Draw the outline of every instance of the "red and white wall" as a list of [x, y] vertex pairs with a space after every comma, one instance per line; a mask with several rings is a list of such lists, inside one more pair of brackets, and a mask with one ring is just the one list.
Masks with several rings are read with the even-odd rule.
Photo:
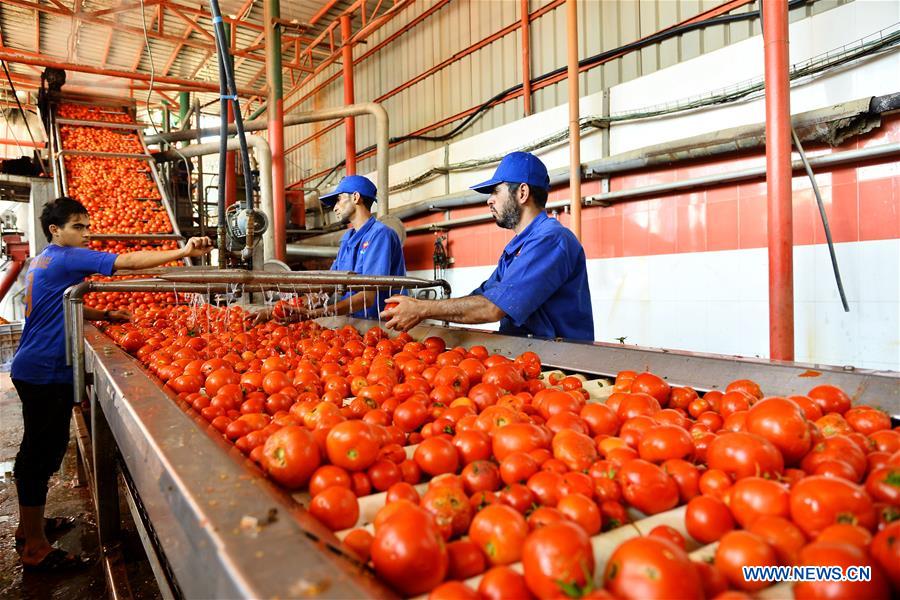
[[[766, 185], [763, 179], [582, 210], [583, 242], [588, 259], [597, 340], [610, 342], [624, 336], [626, 344], [762, 357], [768, 356]], [[795, 357], [797, 361], [900, 371], [900, 163], [895, 160], [818, 171], [817, 176], [832, 229], [851, 312], [842, 312], [814, 196], [807, 177], [794, 177]], [[757, 36], [610, 89], [611, 114], [693, 97], [759, 76], [763, 73], [762, 40]], [[800, 62], [861, 38], [900, 21], [900, 4], [861, 0], [791, 24], [791, 64]], [[794, 86], [791, 108], [795, 114], [861, 98], [900, 91], [900, 53], [895, 50]], [[672, 117], [614, 125], [610, 133], [610, 155], [716, 130], [764, 121], [763, 99]], [[489, 275], [511, 233], [488, 223], [449, 231], [449, 252], [455, 261], [446, 274], [456, 296], [468, 293]], [[501, 154], [566, 127], [567, 106], [561, 106], [448, 146], [449, 162]], [[681, 167], [635, 172], [610, 179], [611, 191], [736, 170], [764, 163], [764, 155], [757, 154]], [[493, 169], [459, 172], [392, 197], [393, 208], [464, 188], [489, 176]], [[810, 156], [900, 142], [900, 115], [886, 117], [881, 128], [836, 148], [808, 148]], [[410, 235], [405, 248], [408, 269], [412, 275], [431, 276], [433, 233]], [[443, 149], [392, 166], [391, 184], [399, 183], [445, 160]], [[408, 226], [487, 212], [485, 205], [432, 214], [409, 222]], [[583, 162], [602, 157], [601, 137], [597, 131], [581, 140]], [[564, 144], [539, 154], [551, 169], [568, 165], [568, 147]], [[581, 98], [581, 115], [600, 114], [601, 94]], [[583, 195], [599, 194], [599, 180], [582, 184]], [[552, 190], [551, 201], [570, 197], [566, 187]]]

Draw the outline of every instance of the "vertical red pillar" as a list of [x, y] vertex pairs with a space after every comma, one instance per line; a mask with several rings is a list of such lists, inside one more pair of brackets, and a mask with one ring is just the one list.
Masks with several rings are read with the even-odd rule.
[[766, 0], [762, 3], [765, 68], [767, 192], [768, 198], [769, 308], [770, 358], [789, 361], [794, 360], [794, 315], [793, 266], [791, 134], [790, 105], [788, 11], [787, 0]]
[[264, 18], [266, 46], [266, 65], [268, 89], [268, 139], [272, 155], [272, 174], [273, 207], [272, 224], [274, 236], [274, 254], [266, 251], [266, 255], [282, 261], [286, 261], [286, 224], [284, 138], [284, 121], [281, 29], [275, 26], [275, 20], [280, 18], [280, 0], [265, 0], [264, 9]]
[[[354, 93], [353, 68], [351, 19], [350, 15], [342, 15], [340, 19], [342, 46], [343, 78], [344, 88], [344, 105], [351, 105], [355, 103]], [[346, 171], [348, 175], [356, 174], [355, 131], [355, 117], [345, 117]]]

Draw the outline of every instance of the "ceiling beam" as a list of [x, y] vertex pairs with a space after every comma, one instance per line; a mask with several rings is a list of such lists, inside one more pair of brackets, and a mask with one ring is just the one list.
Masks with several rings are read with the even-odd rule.
[[[12, 63], [50, 67], [77, 72], [142, 81], [150, 81], [149, 74], [111, 69], [104, 69], [94, 66], [55, 60], [44, 56], [36, 56], [32, 53], [6, 47], [0, 47], [0, 59]], [[200, 81], [193, 79], [183, 79], [166, 76], [155, 76], [154, 81], [161, 84], [176, 85], [198, 90], [219, 91], [219, 82]], [[237, 91], [239, 95], [248, 97], [263, 94], [262, 90], [243, 87], [239, 87]]]
[[[139, 9], [141, 8], [142, 4], [139, 2], [124, 3], [124, 2], [116, 6], [86, 13], [85, 14], [96, 17]], [[164, 0], [144, 0], [143, 6], [146, 7], [157, 6], [164, 2]]]
[[339, 0], [327, 0], [323, 6], [310, 18], [309, 23], [311, 25], [313, 25], [332, 9], [336, 5]]
[[104, 46], [103, 52], [101, 56], [100, 66], [105, 68], [108, 61], [109, 54], [111, 49], [112, 42], [114, 34], [114, 30], [110, 28], [107, 39]]
[[[192, 29], [196, 31], [214, 43], [215, 43], [215, 37], [203, 28], [198, 25], [195, 20], [191, 18], [173, 5], [169, 5], [167, 8], [179, 18], [181, 19], [190, 26], [189, 31]], [[187, 37], [182, 36], [184, 40]]]

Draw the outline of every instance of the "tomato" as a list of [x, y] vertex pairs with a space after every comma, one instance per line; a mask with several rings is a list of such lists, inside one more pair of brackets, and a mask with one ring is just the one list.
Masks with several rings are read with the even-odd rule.
[[685, 524], [688, 534], [697, 541], [706, 544], [714, 542], [735, 528], [735, 523], [731, 512], [722, 500], [708, 496], [697, 496], [687, 504], [685, 515]]
[[748, 412], [746, 418], [746, 431], [761, 436], [773, 444], [783, 455], [785, 463], [790, 465], [795, 464], [808, 452], [812, 444], [812, 440], [807, 421], [800, 407], [789, 399], [777, 397], [770, 397], [757, 402]]
[[621, 401], [618, 405], [616, 412], [618, 418], [621, 423], [631, 418], [641, 415], [653, 416], [661, 410], [660, 404], [656, 398], [644, 393], [628, 393]]
[[802, 531], [791, 521], [783, 517], [769, 516], [764, 515], [755, 519], [746, 530], [757, 535], [767, 542], [773, 548], [780, 565], [793, 565], [797, 563], [800, 551], [806, 544], [806, 539]]
[[347, 529], [356, 525], [359, 515], [359, 505], [356, 495], [348, 488], [341, 486], [332, 486], [320, 492], [313, 497], [310, 503], [309, 513], [333, 531]]
[[293, 489], [299, 488], [307, 483], [320, 462], [320, 455], [319, 450], [310, 433], [302, 427], [296, 426], [287, 426], [274, 433], [267, 439], [263, 450], [264, 456], [263, 464], [271, 477], [284, 486]]
[[590, 539], [583, 529], [573, 523], [560, 520], [533, 531], [527, 538], [522, 549], [522, 562], [526, 584], [532, 592], [541, 599], [557, 597], [563, 591], [569, 589], [583, 589], [591, 582], [595, 563]]
[[690, 459], [694, 452], [694, 446], [690, 434], [683, 428], [673, 425], [660, 425], [648, 429], [642, 437], [638, 449], [641, 458], [650, 462], [661, 463], [670, 459]]
[[467, 496], [462, 489], [447, 485], [431, 485], [420, 501], [422, 507], [432, 515], [439, 530], [448, 532], [447, 539], [462, 535], [467, 531], [472, 519], [472, 509]]
[[603, 434], [613, 435], [618, 429], [619, 423], [615, 411], [605, 404], [597, 403], [587, 403], [581, 410], [579, 415], [587, 424], [592, 436]]
[[602, 519], [600, 511], [595, 502], [590, 498], [582, 494], [574, 493], [560, 498], [557, 504], [556, 509], [564, 516], [581, 527], [589, 537], [601, 531], [602, 525]]
[[686, 550], [686, 541], [683, 535], [678, 530], [666, 525], [658, 525], [651, 530], [648, 534], [649, 537], [657, 537], [669, 541], [683, 550]]
[[428, 596], [428, 600], [480, 600], [480, 596], [475, 590], [463, 583], [458, 581], [448, 581], [433, 589]]
[[848, 523], [857, 524], [869, 530], [874, 528], [877, 519], [872, 500], [860, 486], [843, 479], [820, 476], [810, 476], [798, 482], [790, 491], [790, 511], [792, 520], [810, 537], [815, 537], [826, 527], [835, 523]]
[[871, 556], [874, 560], [891, 580], [895, 591], [900, 590], [900, 520], [889, 524], [876, 534], [870, 547]]
[[326, 440], [326, 447], [328, 456], [331, 463], [351, 471], [361, 471], [373, 464], [377, 457], [379, 445], [370, 425], [359, 421], [345, 421], [334, 426], [328, 434]]
[[350, 489], [352, 485], [350, 475], [342, 468], [331, 465], [323, 465], [314, 472], [309, 482], [309, 493], [314, 496], [328, 487], [339, 486]]
[[496, 430], [493, 435], [492, 442], [492, 451], [497, 460], [501, 461], [513, 452], [518, 451], [529, 452], [538, 448], [545, 448], [549, 446], [548, 436], [537, 426], [530, 423], [511, 423]]
[[486, 562], [485, 557], [476, 543], [467, 539], [452, 542], [447, 545], [448, 556], [449, 560], [448, 577], [451, 579], [464, 580], [482, 573], [486, 567]]
[[353, 551], [359, 557], [362, 562], [368, 562], [370, 555], [371, 545], [374, 539], [373, 535], [365, 529], [359, 528], [350, 532], [343, 538], [342, 543]]
[[617, 479], [621, 486], [624, 498], [630, 504], [644, 513], [650, 515], [671, 509], [678, 504], [679, 494], [678, 487], [674, 480], [658, 466], [641, 459], [634, 459], [625, 463], [617, 474]]
[[760, 399], [763, 397], [763, 393], [759, 385], [753, 381], [748, 379], [734, 380], [726, 386], [726, 393], [734, 391], [741, 391], [751, 396], [756, 399]]
[[729, 506], [735, 519], [743, 528], [747, 528], [753, 521], [761, 516], [769, 516], [788, 517], [790, 513], [789, 500], [789, 491], [786, 486], [775, 481], [758, 477], [747, 477], [736, 482], [729, 493], [730, 501]]
[[873, 537], [871, 532], [857, 525], [846, 523], [838, 523], [827, 527], [816, 537], [815, 542], [834, 542], [848, 544], [855, 546], [866, 552], [872, 541]]
[[397, 464], [391, 460], [383, 459], [378, 459], [368, 468], [367, 473], [374, 489], [380, 492], [385, 491], [395, 484], [400, 482], [402, 478], [402, 474]]
[[662, 469], [673, 478], [678, 487], [680, 503], [685, 503], [700, 494], [699, 484], [700, 476], [700, 471], [696, 466], [682, 459], [669, 459], [661, 464]]
[[[400, 593], [409, 596], [425, 593], [438, 585], [445, 578], [449, 561], [446, 547], [430, 515], [423, 509], [412, 506], [405, 506], [398, 510], [377, 528], [371, 548], [372, 561], [376, 574]], [[399, 502], [388, 506], [396, 506]]]
[[719, 469], [738, 479], [751, 476], [768, 476], [773, 477], [779, 475], [784, 470], [784, 463], [782, 455], [774, 445], [766, 439], [757, 435], [746, 432], [732, 432], [717, 436], [710, 445], [707, 451], [707, 462], [710, 469]]
[[837, 413], [843, 415], [851, 406], [851, 400], [844, 391], [834, 385], [819, 385], [810, 390], [807, 396], [815, 402], [819, 407], [823, 414], [832, 413]]
[[818, 541], [805, 547], [800, 553], [799, 564], [805, 566], [840, 567], [844, 569], [851, 566], [871, 566], [871, 581], [819, 581], [799, 582], [794, 585], [795, 598], [801, 599], [814, 598], [847, 598], [886, 599], [890, 597], [890, 591], [885, 576], [864, 550], [850, 544]]
[[486, 384], [492, 384], [496, 386], [501, 390], [501, 394], [515, 394], [521, 391], [525, 385], [525, 381], [517, 367], [511, 364], [502, 364], [489, 367], [482, 376], [482, 382]]
[[209, 373], [205, 380], [204, 386], [209, 396], [214, 396], [222, 386], [230, 383], [239, 384], [241, 377], [229, 368], [220, 368]]
[[515, 452], [506, 456], [500, 464], [500, 476], [505, 484], [510, 485], [514, 483], [523, 483], [540, 470], [540, 466], [536, 460], [529, 454], [522, 452]]
[[478, 591], [484, 600], [529, 600], [532, 596], [522, 575], [507, 566], [496, 566], [485, 572], [479, 584]]
[[844, 415], [844, 417], [848, 424], [856, 431], [866, 435], [870, 435], [878, 431], [887, 430], [891, 429], [890, 416], [884, 411], [864, 406], [850, 408]]
[[604, 578], [606, 588], [618, 598], [627, 599], [662, 598], [703, 599], [703, 587], [697, 569], [682, 549], [668, 540], [657, 537], [635, 537], [625, 542], [615, 549], [607, 563]]
[[459, 466], [459, 459], [456, 448], [448, 439], [441, 437], [433, 437], [425, 440], [417, 446], [414, 455], [414, 460], [423, 471], [433, 476], [445, 473], [455, 473]]
[[493, 565], [511, 564], [519, 560], [522, 554], [522, 546], [528, 533], [527, 525], [523, 516], [513, 508], [500, 504], [491, 504], [477, 513], [472, 520], [469, 530], [469, 537], [485, 554], [489, 563]]
[[501, 484], [501, 475], [500, 470], [495, 463], [484, 460], [477, 460], [465, 466], [460, 474], [463, 481], [465, 491], [470, 495], [479, 491], [494, 491], [500, 488]]
[[524, 515], [531, 509], [536, 499], [528, 487], [522, 484], [514, 483], [504, 488], [498, 495], [501, 503], [508, 505]]
[[630, 391], [633, 393], [644, 393], [656, 399], [660, 406], [667, 406], [671, 390], [670, 386], [661, 378], [649, 372], [645, 372], [638, 375], [633, 379]]
[[598, 456], [595, 444], [590, 437], [572, 430], [562, 430], [555, 434], [552, 440], [553, 457], [564, 463], [570, 470], [579, 471], [588, 469], [592, 463], [596, 461]]
[[883, 466], [872, 470], [866, 480], [865, 488], [868, 493], [874, 500], [900, 506], [900, 467]]
[[760, 566], [776, 566], [778, 562], [774, 550], [764, 539], [747, 531], [733, 531], [724, 535], [719, 541], [715, 554], [714, 566], [722, 572], [729, 581], [731, 585], [745, 591], [756, 591], [768, 586], [772, 583], [768, 581], [749, 581], [744, 578], [742, 568], [747, 565]]

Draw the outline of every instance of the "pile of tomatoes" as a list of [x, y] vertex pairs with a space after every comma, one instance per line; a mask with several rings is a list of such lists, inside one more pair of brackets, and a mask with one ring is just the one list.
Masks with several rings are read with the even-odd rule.
[[[140, 311], [132, 324], [107, 327], [106, 332], [173, 390], [185, 409], [196, 411], [282, 487], [309, 492], [309, 512], [339, 535], [347, 549], [401, 595], [440, 598], [741, 598], [770, 584], [745, 581], [740, 568], [746, 565], [871, 566], [869, 582], [838, 581], [795, 584], [796, 597], [886, 598], [900, 591], [900, 435], [880, 409], [852, 405], [847, 394], [832, 385], [816, 385], [806, 396], [766, 397], [756, 383], [744, 379], [702, 395], [688, 387], [675, 387], [651, 373], [620, 372], [606, 402], [593, 402], [577, 376], [543, 376], [540, 358], [529, 351], [513, 359], [489, 353], [483, 346], [447, 348], [437, 336], [416, 342], [405, 333], [391, 339], [377, 326], [362, 334], [349, 325], [333, 331], [310, 321], [286, 326], [271, 322], [253, 327], [241, 307], [156, 307]], [[651, 531], [621, 529], [614, 543], [596, 537], [645, 515], [676, 516]], [[372, 526], [359, 527], [361, 510], [374, 499], [380, 503]], [[707, 545], [709, 561], [690, 556], [688, 551]], [[606, 561], [594, 562], [597, 549], [612, 550]]]
[[65, 157], [68, 193], [87, 208], [91, 216], [93, 233], [171, 233], [172, 226], [161, 200], [160, 192], [151, 178], [149, 169], [145, 162], [137, 159], [89, 157], [85, 156]]
[[63, 148], [74, 150], [83, 150], [95, 152], [124, 153], [144, 153], [136, 133], [130, 131], [100, 127], [87, 127], [63, 125], [59, 127]]
[[109, 109], [103, 109], [90, 106], [64, 103], [59, 105], [57, 112], [57, 116], [61, 118], [66, 119], [89, 121], [101, 121], [117, 123], [132, 123], [133, 121], [130, 116], [119, 110]]

